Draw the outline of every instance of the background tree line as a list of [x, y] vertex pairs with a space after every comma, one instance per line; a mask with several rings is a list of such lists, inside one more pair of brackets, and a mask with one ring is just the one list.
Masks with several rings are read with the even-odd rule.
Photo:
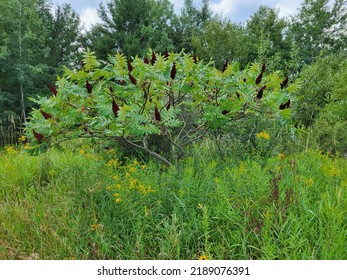
[[11, 0], [0, 1], [0, 144], [15, 143], [17, 135], [15, 131], [25, 120], [32, 105], [27, 97], [50, 95], [49, 86], [54, 83], [64, 67], [79, 68], [82, 51], [88, 48], [95, 52], [99, 59], [105, 59], [119, 51], [128, 56], [147, 56], [149, 48], [162, 53], [166, 50], [179, 52], [183, 49], [187, 52], [195, 54], [207, 61], [212, 60], [217, 68], [221, 69], [226, 61], [238, 61], [242, 68], [255, 61], [266, 64], [269, 70], [280, 70], [290, 77], [300, 77], [303, 85], [293, 105], [293, 116], [297, 125], [305, 127], [305, 132], [316, 130], [315, 136], [325, 149], [347, 152], [347, 115], [347, 76], [346, 72], [347, 30], [347, 0], [304, 0], [297, 15], [289, 18], [280, 18], [278, 10], [263, 5], [244, 23], [237, 23], [211, 11], [208, 0], [202, 0], [200, 7], [195, 6], [192, 0], [185, 0], [180, 15], [174, 12], [173, 4], [168, 0], [109, 0], [97, 9], [102, 23], [94, 25], [88, 32], [82, 28], [79, 15], [67, 3], [54, 7], [49, 0]]

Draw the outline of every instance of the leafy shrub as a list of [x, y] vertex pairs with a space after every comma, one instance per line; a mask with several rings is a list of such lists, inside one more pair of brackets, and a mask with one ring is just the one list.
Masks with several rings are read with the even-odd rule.
[[[278, 72], [267, 74], [265, 65], [253, 64], [241, 72], [237, 63], [227, 65], [220, 71], [196, 58], [183, 53], [178, 54], [168, 53], [161, 55], [153, 53], [151, 60], [136, 57], [130, 62], [121, 54], [110, 57], [108, 62], [98, 61], [92, 52], [85, 52], [83, 62], [83, 68], [79, 70], [67, 70], [64, 76], [57, 81], [57, 88], [51, 87], [53, 95], [49, 98], [41, 98], [36, 101], [40, 108], [33, 110], [30, 121], [26, 127], [27, 137], [42, 146], [57, 145], [68, 140], [78, 138], [92, 138], [113, 139], [147, 153], [168, 165], [171, 164], [170, 154], [178, 160], [182, 157], [187, 146], [210, 134], [224, 134], [239, 120], [262, 114], [266, 119], [290, 119], [290, 96], [298, 87], [297, 82], [288, 86], [288, 79], [282, 79]], [[154, 149], [150, 147], [149, 138], [159, 138], [164, 136], [166, 143], [161, 148], [152, 141]]]

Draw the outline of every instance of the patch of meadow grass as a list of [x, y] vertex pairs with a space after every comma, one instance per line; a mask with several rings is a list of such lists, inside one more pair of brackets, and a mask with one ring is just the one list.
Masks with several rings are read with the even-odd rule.
[[267, 159], [254, 157], [240, 161], [231, 158], [223, 159], [206, 156], [203, 150], [197, 149], [193, 157], [187, 157], [174, 166], [167, 167], [151, 161], [145, 162], [135, 158], [119, 159], [116, 152], [111, 149], [103, 153], [96, 153], [88, 146], [69, 151], [52, 150], [44, 154], [32, 156], [20, 151], [9, 153], [5, 151], [0, 155], [1, 205], [0, 210], [1, 230], [0, 259], [28, 259], [35, 253], [38, 259], [196, 259], [205, 255], [210, 259], [347, 259], [347, 164], [345, 159], [322, 155], [316, 151], [291, 155], [282, 154]]

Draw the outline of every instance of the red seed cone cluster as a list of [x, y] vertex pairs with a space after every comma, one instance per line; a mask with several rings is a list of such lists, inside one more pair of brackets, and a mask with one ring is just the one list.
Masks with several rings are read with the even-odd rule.
[[280, 105], [279, 108], [281, 110], [282, 110], [286, 109], [290, 107], [290, 99], [285, 103]]
[[92, 92], [92, 86], [87, 79], [86, 84], [86, 88], [88, 93], [91, 94]]
[[285, 88], [289, 81], [289, 77], [288, 76], [285, 78], [286, 79], [282, 81], [281, 85], [281, 89]]
[[263, 97], [263, 93], [266, 88], [266, 85], [264, 85], [257, 93], [257, 98], [260, 99]]
[[43, 116], [46, 120], [52, 118], [52, 115], [51, 115], [47, 113], [41, 109], [40, 111]]
[[38, 142], [40, 144], [43, 142], [44, 136], [43, 134], [36, 132], [33, 128], [32, 132], [33, 130], [33, 134], [35, 138]]
[[50, 91], [52, 92], [54, 96], [57, 96], [57, 90], [54, 85], [51, 84], [49, 87]]
[[154, 116], [156, 121], [161, 121], [161, 115], [157, 107], [155, 107], [155, 111]]
[[172, 80], [175, 79], [176, 73], [177, 72], [176, 68], [176, 64], [174, 61], [173, 64], [171, 71], [170, 76]]
[[115, 117], [116, 118], [118, 117], [118, 113], [120, 108], [119, 107], [119, 106], [116, 102], [114, 98], [112, 100], [112, 110]]

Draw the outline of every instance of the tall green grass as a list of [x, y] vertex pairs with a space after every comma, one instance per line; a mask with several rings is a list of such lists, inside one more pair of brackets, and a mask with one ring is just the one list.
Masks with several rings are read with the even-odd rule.
[[133, 158], [120, 160], [116, 151], [97, 153], [87, 146], [73, 151], [63, 151], [53, 150], [37, 156], [31, 156], [24, 152], [7, 149], [0, 154], [0, 259], [196, 259], [202, 256], [212, 259], [347, 259], [347, 160], [322, 155], [315, 150], [290, 156], [281, 154], [268, 159], [252, 158], [240, 162], [231, 158], [222, 160], [209, 157], [200, 151], [169, 168], [154, 162], [145, 163]]

